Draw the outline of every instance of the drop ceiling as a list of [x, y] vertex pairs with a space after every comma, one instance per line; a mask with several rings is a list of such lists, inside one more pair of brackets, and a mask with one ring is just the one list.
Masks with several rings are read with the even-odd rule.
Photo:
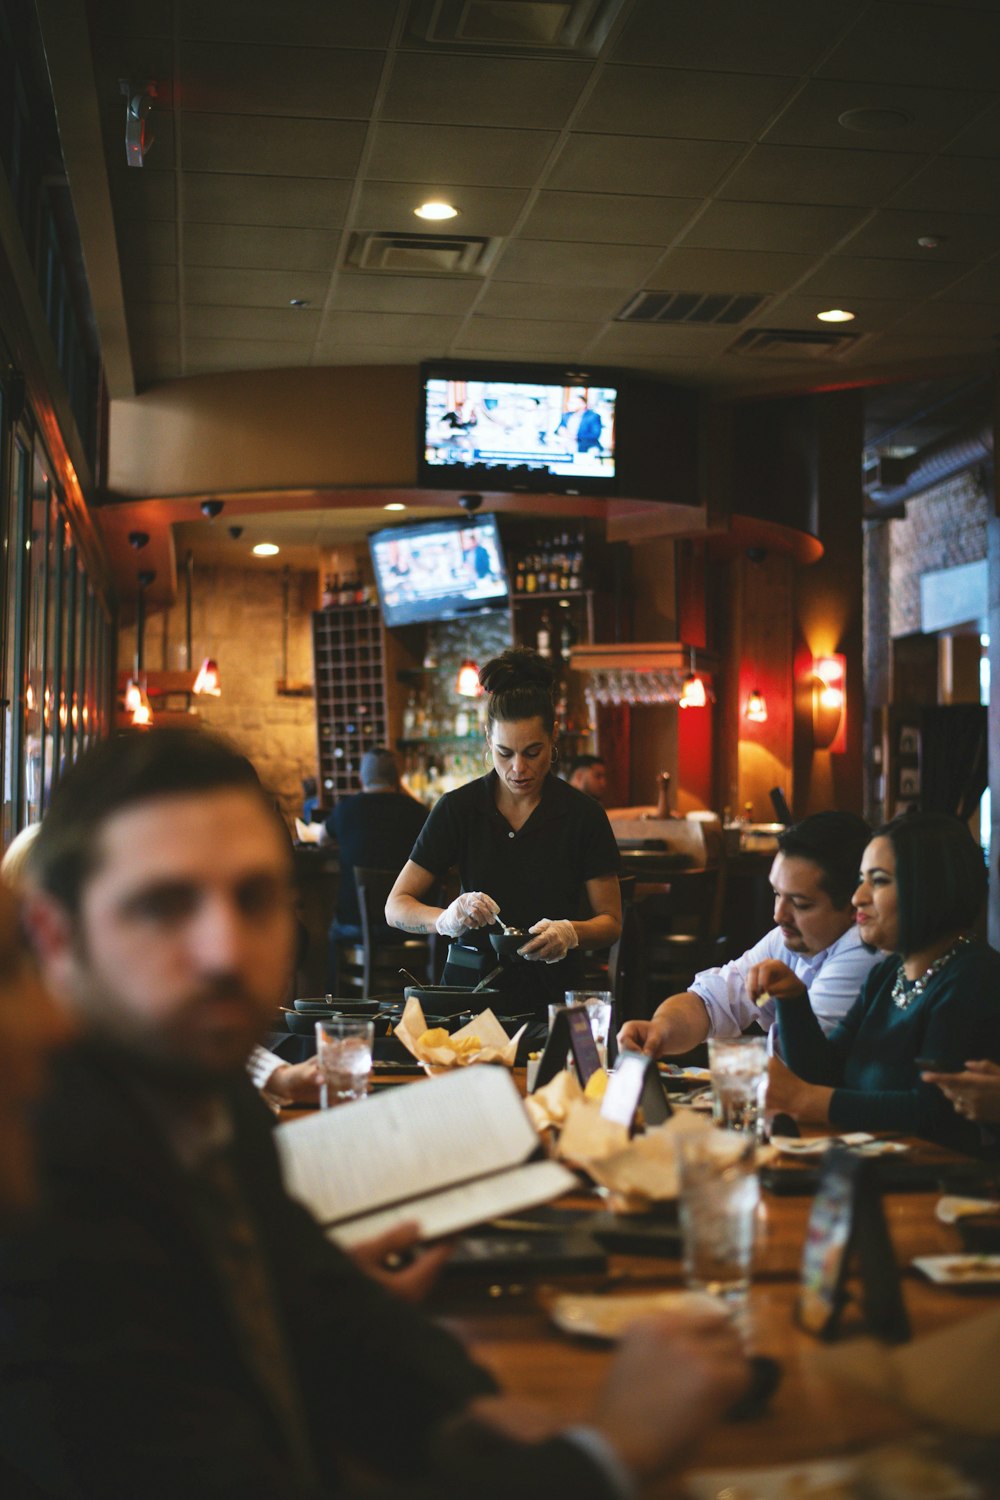
[[[725, 392], [897, 378], [984, 367], [995, 353], [1000, 323], [1000, 6], [993, 0], [584, 0], [597, 41], [568, 52], [544, 43], [553, 9], [498, 0], [465, 6], [428, 0], [100, 0], [88, 5], [90, 66], [72, 42], [66, 10], [84, 17], [83, 0], [39, 0], [72, 192], [96, 203], [102, 189], [110, 212], [80, 215], [89, 274], [105, 283], [96, 311], [101, 332], [117, 295], [128, 339], [106, 341], [112, 395], [202, 373], [314, 365], [405, 364], [447, 357], [540, 359], [609, 365]], [[351, 253], [368, 235], [434, 236], [482, 236], [490, 250], [473, 273], [419, 274], [359, 269]], [[644, 291], [762, 298], [737, 326], [621, 322], [618, 317]], [[750, 330], [816, 330], [816, 313], [834, 305], [856, 312], [849, 345], [819, 355], [744, 337]], [[125, 166], [123, 80], [157, 87], [150, 122], [154, 140], [141, 170]], [[446, 197], [460, 212], [448, 225], [421, 223], [412, 210], [429, 197]], [[501, 43], [430, 40], [461, 24], [478, 35], [499, 28]], [[523, 28], [538, 23], [540, 40], [526, 45]]]

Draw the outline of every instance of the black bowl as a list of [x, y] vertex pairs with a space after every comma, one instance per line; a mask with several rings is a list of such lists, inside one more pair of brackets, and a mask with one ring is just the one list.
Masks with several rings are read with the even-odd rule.
[[499, 957], [506, 958], [518, 956], [519, 949], [532, 939], [532, 934], [518, 929], [511, 929], [507, 931], [493, 932], [489, 934], [490, 943]]
[[406, 999], [413, 997], [419, 1001], [428, 1022], [432, 1014], [438, 1018], [451, 1016], [470, 1011], [476, 1014], [488, 1008], [495, 1008], [495, 1004], [500, 998], [500, 992], [489, 987], [474, 994], [472, 987], [426, 985], [422, 986], [408, 986], [404, 992]]

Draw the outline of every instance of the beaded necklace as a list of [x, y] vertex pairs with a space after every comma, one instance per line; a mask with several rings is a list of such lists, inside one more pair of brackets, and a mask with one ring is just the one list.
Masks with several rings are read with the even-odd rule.
[[911, 982], [906, 979], [902, 959], [900, 962], [891, 993], [892, 1001], [898, 1009], [905, 1009], [923, 993], [931, 979], [950, 961], [953, 956], [973, 940], [969, 937], [962, 934], [955, 943], [936, 959], [918, 978]]

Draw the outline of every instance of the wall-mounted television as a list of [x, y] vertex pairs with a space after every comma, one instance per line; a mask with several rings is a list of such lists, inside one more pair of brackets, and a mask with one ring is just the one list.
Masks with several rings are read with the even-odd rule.
[[616, 419], [619, 390], [614, 377], [544, 366], [519, 367], [448, 364], [421, 367], [420, 452], [420, 483], [435, 488], [473, 488], [601, 495], [616, 492]]
[[385, 624], [391, 627], [426, 621], [449, 619], [503, 607], [509, 598], [508, 578], [495, 517], [489, 515], [427, 522], [384, 529], [369, 535], [369, 545]]

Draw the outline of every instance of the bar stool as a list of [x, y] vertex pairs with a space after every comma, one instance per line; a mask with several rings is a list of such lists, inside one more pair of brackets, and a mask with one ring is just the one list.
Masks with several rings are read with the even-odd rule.
[[403, 982], [399, 973], [399, 968], [406, 968], [422, 981], [434, 983], [438, 960], [437, 939], [425, 936], [407, 936], [387, 925], [384, 915], [385, 903], [399, 872], [356, 866], [354, 871], [361, 918], [362, 940], [360, 947], [360, 987], [362, 996], [401, 990]]

